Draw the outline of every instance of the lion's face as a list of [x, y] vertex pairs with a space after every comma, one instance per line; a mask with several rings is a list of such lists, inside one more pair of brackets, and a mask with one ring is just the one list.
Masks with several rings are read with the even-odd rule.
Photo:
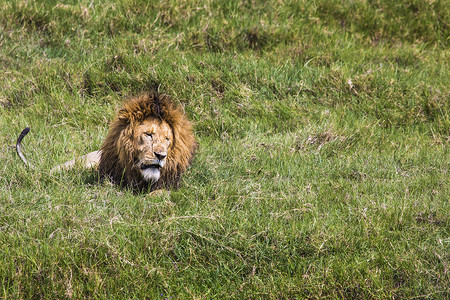
[[125, 102], [112, 123], [100, 150], [101, 154], [99, 165], [99, 172], [102, 177], [107, 177], [116, 183], [138, 190], [150, 191], [159, 188], [177, 187], [182, 173], [189, 167], [197, 147], [191, 123], [186, 117], [183, 111], [178, 107], [166, 96], [151, 92], [136, 98], [132, 98]]
[[161, 170], [166, 165], [166, 158], [169, 153], [171, 144], [173, 143], [173, 135], [172, 130], [168, 123], [165, 121], [155, 117], [149, 117], [134, 128], [133, 137], [135, 151], [134, 156], [135, 166], [141, 174], [143, 179], [148, 182], [155, 182], [160, 178]]

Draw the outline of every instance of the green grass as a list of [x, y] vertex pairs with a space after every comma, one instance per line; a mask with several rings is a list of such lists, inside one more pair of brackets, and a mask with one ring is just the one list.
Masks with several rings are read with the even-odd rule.
[[[0, 298], [31, 298], [172, 299], [247, 298], [448, 299], [450, 295], [450, 247], [449, 166], [450, 118], [449, 14], [447, 1], [138, 1], [0, 1], [0, 287]], [[116, 109], [125, 98], [155, 87], [173, 97], [194, 123], [200, 147], [194, 163], [183, 178], [181, 188], [159, 196], [138, 195], [99, 180], [94, 171], [74, 171], [51, 175], [50, 167], [99, 148]], [[32, 128], [24, 143], [24, 153], [37, 169], [27, 169], [11, 148], [21, 130], [28, 125]]]

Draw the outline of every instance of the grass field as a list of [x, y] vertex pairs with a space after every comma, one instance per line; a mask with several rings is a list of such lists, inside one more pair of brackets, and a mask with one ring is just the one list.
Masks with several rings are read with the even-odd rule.
[[[324, 1], [227, 1], [173, 0], [167, 1], [113, 0], [51, 1], [0, 1], [0, 299], [94, 298], [107, 299], [215, 299], [232, 298], [297, 299], [307, 298], [390, 299], [450, 299], [450, 218], [449, 193], [450, 93], [449, 6], [447, 1], [390, 1], [386, 0]], [[183, 178], [181, 188], [159, 196], [142, 195], [99, 181], [96, 172], [79, 170], [52, 175], [48, 172], [53, 166], [99, 148], [107, 131], [107, 125], [124, 99], [155, 87], [173, 97], [193, 122], [200, 147], [194, 163]], [[24, 154], [37, 168], [25, 168], [12, 147], [21, 130], [27, 126], [32, 128], [24, 143]]]

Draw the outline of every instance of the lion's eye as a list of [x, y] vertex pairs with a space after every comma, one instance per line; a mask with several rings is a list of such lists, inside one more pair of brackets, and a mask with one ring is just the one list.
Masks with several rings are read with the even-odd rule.
[[153, 134], [151, 133], [145, 133], [148, 137], [152, 138], [153, 136]]

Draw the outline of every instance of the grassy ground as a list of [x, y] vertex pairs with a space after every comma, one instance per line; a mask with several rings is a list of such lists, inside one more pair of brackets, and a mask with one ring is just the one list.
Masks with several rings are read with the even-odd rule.
[[[450, 297], [449, 263], [450, 259], [449, 155], [450, 129], [449, 14], [447, 1], [196, 1], [128, 1], [12, 1], [0, 0], [0, 298], [148, 298], [152, 299], [179, 298], [350, 298], [420, 298], [445, 299]], [[151, 198], [99, 182], [95, 172], [83, 171], [49, 175], [50, 167], [98, 148], [106, 134], [107, 124], [124, 98], [156, 86], [177, 100], [194, 122], [200, 150], [180, 189]], [[23, 127], [32, 126], [24, 144], [25, 154], [38, 168], [27, 170], [11, 148]]]

